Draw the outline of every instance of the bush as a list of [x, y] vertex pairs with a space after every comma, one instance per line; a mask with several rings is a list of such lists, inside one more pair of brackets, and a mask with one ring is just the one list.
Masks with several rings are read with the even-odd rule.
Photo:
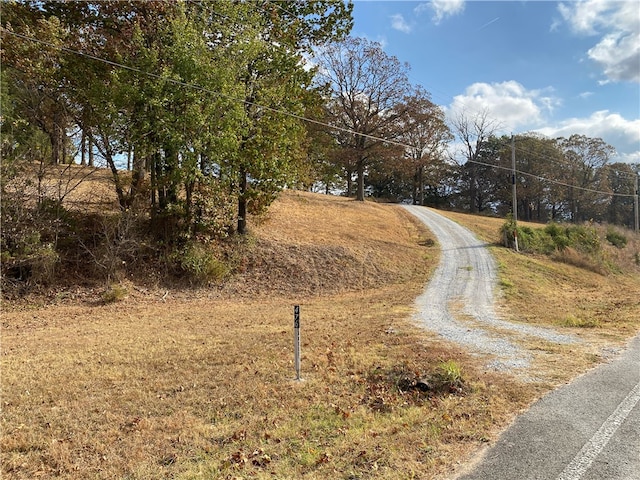
[[619, 249], [624, 248], [627, 244], [628, 240], [624, 235], [610, 227], [609, 226], [605, 237], [608, 242]]
[[119, 284], [111, 284], [105, 291], [102, 295], [102, 299], [104, 303], [112, 303], [122, 301], [126, 296], [128, 292], [126, 288]]
[[[561, 251], [570, 246], [570, 241], [567, 235], [567, 229], [562, 227], [556, 223], [552, 222], [545, 226], [544, 231], [550, 238], [554, 249]], [[547, 254], [552, 253], [552, 251], [548, 251]]]
[[590, 254], [598, 254], [601, 250], [601, 244], [596, 230], [592, 227], [578, 225], [576, 226], [570, 226], [566, 228], [567, 235], [569, 239], [569, 245], [577, 250]]
[[230, 271], [225, 264], [214, 256], [210, 248], [203, 244], [195, 241], [191, 241], [179, 252], [174, 254], [174, 258], [180, 270], [187, 275], [192, 282], [199, 284], [206, 284], [212, 282], [218, 282], [224, 278]]
[[49, 284], [53, 282], [55, 275], [55, 269], [57, 264], [59, 263], [60, 257], [51, 244], [47, 244], [38, 249], [38, 251], [31, 255], [29, 261], [31, 268], [31, 273], [30, 280], [37, 284]]
[[[564, 226], [554, 223], [550, 223], [543, 228], [534, 229], [527, 226], [517, 226], [510, 216], [500, 229], [503, 239], [503, 245], [514, 248], [513, 232], [517, 230], [519, 251], [552, 256], [556, 260], [603, 274], [607, 271], [603, 256], [602, 247], [598, 233], [593, 226], [572, 225]], [[614, 241], [618, 240], [616, 236], [612, 236]]]

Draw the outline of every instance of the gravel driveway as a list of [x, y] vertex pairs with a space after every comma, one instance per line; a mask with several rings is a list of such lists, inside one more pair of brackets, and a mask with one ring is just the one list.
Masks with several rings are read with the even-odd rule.
[[431, 280], [425, 288], [424, 293], [416, 300], [418, 312], [414, 317], [421, 325], [448, 340], [462, 345], [477, 353], [489, 355], [491, 359], [486, 367], [498, 370], [521, 371], [529, 366], [531, 355], [512, 341], [520, 337], [536, 337], [554, 343], [570, 343], [578, 341], [575, 337], [560, 334], [550, 329], [509, 322], [498, 318], [494, 310], [494, 292], [497, 287], [497, 266], [485, 243], [464, 227], [426, 207], [414, 206], [404, 206], [407, 210], [423, 222], [436, 237], [441, 247], [441, 260]]

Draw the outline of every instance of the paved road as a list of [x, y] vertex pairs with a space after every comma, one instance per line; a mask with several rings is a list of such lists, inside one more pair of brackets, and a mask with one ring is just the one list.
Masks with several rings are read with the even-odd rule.
[[473, 472], [460, 476], [458, 480], [640, 480], [640, 336], [634, 339], [627, 350], [612, 362], [601, 366], [582, 376], [573, 382], [545, 396], [526, 413], [520, 416], [485, 455]]

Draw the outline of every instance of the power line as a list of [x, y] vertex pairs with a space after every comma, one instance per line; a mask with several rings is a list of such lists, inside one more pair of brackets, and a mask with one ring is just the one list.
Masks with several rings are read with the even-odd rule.
[[[401, 142], [354, 131], [350, 129], [333, 125], [285, 110], [267, 106], [245, 99], [241, 99], [219, 92], [214, 91], [199, 85], [161, 76], [141, 69], [83, 52], [58, 45], [12, 31], [0, 26], [1, 31], [22, 39], [50, 47], [62, 51], [137, 73], [169, 83], [207, 93], [236, 102], [245, 104], [300, 120], [306, 122], [311, 123], [331, 129], [381, 142], [385, 144], [393, 145], [408, 149], [414, 148], [414, 146]], [[601, 191], [562, 182], [522, 171], [516, 170], [517, 174], [534, 178], [543, 181], [588, 192], [600, 194], [605, 196], [634, 197], [636, 195]], [[469, 163], [505, 170], [512, 171], [512, 169], [498, 165], [467, 159]]]
[[214, 91], [199, 85], [169, 78], [164, 77], [160, 75], [148, 72], [141, 69], [113, 61], [75, 50], [60, 46], [31, 37], [13, 32], [1, 26], [1, 30], [14, 36], [50, 47], [56, 49], [84, 57], [148, 76], [169, 83], [197, 90], [230, 100], [294, 118], [303, 121], [316, 124], [322, 126], [335, 130], [397, 146], [405, 148], [412, 148], [412, 146], [395, 140], [387, 139], [341, 127], [310, 118], [285, 110], [267, 106], [245, 99], [241, 99], [219, 92]]

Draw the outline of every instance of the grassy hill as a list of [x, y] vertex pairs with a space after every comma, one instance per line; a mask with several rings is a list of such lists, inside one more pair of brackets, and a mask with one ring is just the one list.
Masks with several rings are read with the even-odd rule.
[[[554, 325], [585, 340], [580, 346], [526, 345], [537, 354], [534, 375], [528, 380], [485, 370], [483, 360], [416, 327], [411, 320], [413, 302], [440, 258], [432, 236], [399, 207], [289, 191], [275, 203], [266, 217], [253, 220], [250, 237], [233, 260], [237, 272], [223, 283], [209, 288], [169, 289], [161, 283], [121, 280], [121, 301], [104, 304], [102, 288], [52, 289], [49, 296], [4, 302], [2, 320], [2, 478], [56, 478], [180, 478], [308, 478], [444, 478], [455, 472], [476, 450], [494, 438], [516, 414], [542, 394], [595, 364], [640, 329], [640, 275], [633, 265], [607, 276], [541, 256], [525, 256], [492, 246], [501, 268], [501, 313], [514, 320]], [[301, 305], [303, 382], [294, 381], [292, 341], [293, 305]], [[491, 242], [498, 240], [499, 220], [447, 213]], [[428, 392], [418, 388], [418, 379], [432, 385]], [[639, 248], [635, 236], [626, 248]]]

